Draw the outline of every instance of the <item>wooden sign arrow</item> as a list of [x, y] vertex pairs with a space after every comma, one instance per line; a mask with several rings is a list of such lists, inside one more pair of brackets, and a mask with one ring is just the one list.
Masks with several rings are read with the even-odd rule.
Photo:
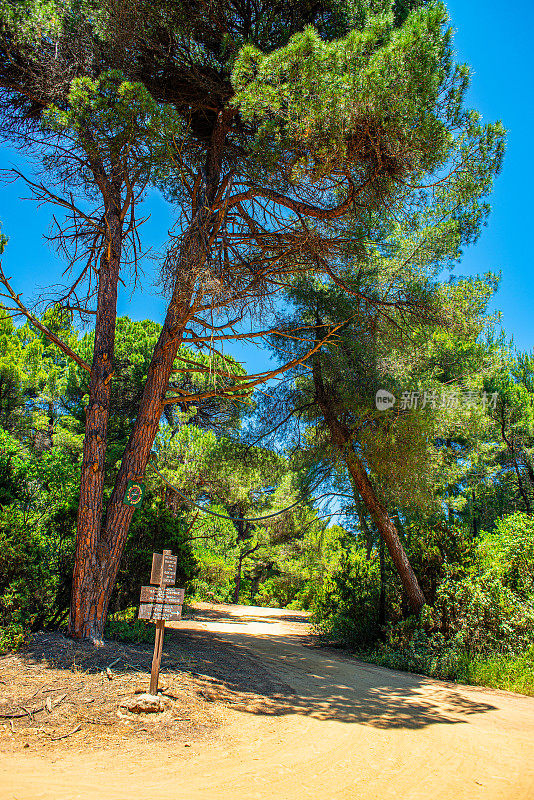
[[152, 586], [144, 586], [141, 588], [140, 603], [158, 603], [177, 604], [182, 605], [184, 601], [185, 590], [182, 588], [172, 588], [166, 586], [163, 588]]
[[150, 603], [146, 604], [140, 603], [138, 618], [153, 621], [177, 621], [181, 620], [182, 606], [177, 604], [155, 603]]

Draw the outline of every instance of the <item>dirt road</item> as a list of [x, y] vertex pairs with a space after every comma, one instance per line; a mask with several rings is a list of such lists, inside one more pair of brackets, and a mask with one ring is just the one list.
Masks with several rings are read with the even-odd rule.
[[336, 651], [318, 649], [309, 639], [305, 616], [293, 612], [237, 606], [199, 606], [193, 620], [175, 623], [174, 640], [210, 639], [210, 648], [203, 669], [222, 679], [218, 655], [231, 653], [236, 670], [258, 671], [255, 692], [236, 694], [232, 674], [223, 675], [222, 683], [234, 691], [224, 706], [224, 722], [214, 737], [186, 745], [169, 742], [126, 742], [121, 750], [68, 751], [53, 760], [24, 751], [0, 757], [0, 799], [5, 800], [198, 800], [312, 800], [430, 800], [534, 800], [534, 699], [497, 691], [481, 691], [364, 664]]

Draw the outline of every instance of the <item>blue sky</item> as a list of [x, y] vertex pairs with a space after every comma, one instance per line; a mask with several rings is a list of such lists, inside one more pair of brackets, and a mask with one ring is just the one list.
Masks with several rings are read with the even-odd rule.
[[497, 180], [491, 197], [492, 213], [487, 226], [476, 244], [468, 249], [456, 271], [460, 274], [468, 275], [489, 270], [502, 272], [500, 288], [492, 307], [502, 311], [502, 324], [508, 335], [512, 335], [516, 346], [524, 350], [534, 348], [533, 302], [534, 296], [534, 260], [528, 244], [528, 232], [532, 223], [531, 183], [534, 178], [533, 160], [530, 155], [534, 112], [534, 75], [532, 55], [532, 31], [534, 27], [534, 3], [530, 0], [520, 0], [507, 6], [494, 0], [451, 0], [447, 5], [456, 32], [454, 42], [459, 59], [468, 63], [474, 72], [468, 97], [469, 104], [480, 111], [486, 121], [501, 120], [507, 130], [507, 148], [502, 171]]
[[[502, 311], [502, 324], [519, 349], [534, 349], [534, 332], [532, 307], [534, 295], [534, 273], [527, 235], [532, 217], [533, 161], [531, 153], [532, 128], [534, 120], [534, 78], [531, 51], [532, 31], [534, 27], [534, 3], [520, 0], [512, 5], [513, 13], [494, 0], [450, 0], [448, 6], [455, 33], [455, 47], [459, 60], [469, 63], [474, 73], [467, 103], [481, 112], [485, 121], [501, 120], [508, 131], [506, 155], [502, 172], [497, 179], [491, 201], [493, 210], [489, 222], [476, 245], [469, 247], [456, 270], [458, 274], [469, 275], [489, 270], [502, 272], [501, 286], [492, 306]], [[3, 258], [4, 269], [13, 279], [14, 286], [29, 300], [39, 287], [60, 282], [62, 266], [56, 254], [43, 238], [50, 226], [50, 210], [18, 198], [28, 194], [20, 183], [2, 187], [0, 198], [0, 218], [3, 231], [10, 240]], [[154, 278], [149, 265], [144, 281], [144, 289], [133, 297], [122, 287], [119, 299], [119, 314], [128, 314], [135, 319], [163, 320], [164, 304], [153, 284]], [[153, 192], [145, 204], [152, 217], [144, 226], [144, 241], [157, 249], [162, 247], [172, 220], [171, 209]], [[230, 351], [245, 359], [253, 370], [266, 369], [267, 354], [240, 348]], [[0, 166], [5, 167], [15, 163], [26, 171], [28, 167], [19, 156], [0, 147]]]

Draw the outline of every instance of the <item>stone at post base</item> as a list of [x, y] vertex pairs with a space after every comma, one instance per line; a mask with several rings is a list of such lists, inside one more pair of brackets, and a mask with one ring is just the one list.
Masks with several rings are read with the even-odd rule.
[[155, 713], [164, 711], [165, 706], [161, 699], [157, 696], [148, 693], [144, 693], [137, 696], [128, 703], [127, 707], [130, 712], [139, 713]]

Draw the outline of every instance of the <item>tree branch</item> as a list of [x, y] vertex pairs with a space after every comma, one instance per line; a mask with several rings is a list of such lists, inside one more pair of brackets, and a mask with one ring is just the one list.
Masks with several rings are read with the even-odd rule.
[[328, 209], [301, 201], [295, 200], [287, 196], [264, 187], [254, 187], [249, 189], [245, 192], [240, 193], [229, 198], [227, 202], [227, 207], [230, 208], [235, 206], [248, 200], [252, 200], [257, 197], [261, 197], [302, 215], [322, 220], [333, 220], [345, 214], [350, 208], [355, 196], [354, 187], [352, 183], [349, 186], [349, 192], [345, 200], [334, 208]]
[[17, 309], [7, 309], [23, 314], [32, 325], [42, 333], [45, 337], [59, 348], [66, 355], [77, 363], [82, 368], [91, 374], [91, 367], [64, 342], [51, 331], [32, 314], [24, 305], [20, 300], [21, 294], [16, 295], [4, 273], [0, 261], [0, 282], [6, 289], [9, 294], [0, 294], [0, 297], [5, 297], [11, 299], [16, 305]]

